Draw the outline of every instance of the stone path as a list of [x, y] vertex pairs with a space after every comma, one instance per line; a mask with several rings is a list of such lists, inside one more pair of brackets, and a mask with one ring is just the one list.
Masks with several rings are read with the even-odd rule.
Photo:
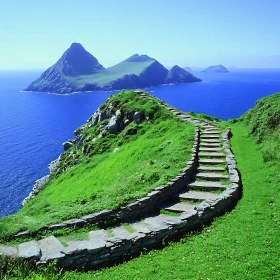
[[[0, 253], [10, 256], [18, 256], [28, 260], [31, 259], [36, 260], [38, 264], [42, 264], [47, 263], [53, 260], [57, 260], [60, 266], [71, 269], [83, 267], [90, 268], [95, 268], [99, 266], [108, 265], [124, 260], [139, 253], [145, 248], [149, 249], [161, 245], [163, 241], [171, 240], [195, 228], [199, 227], [207, 217], [213, 217], [223, 212], [219, 207], [224, 206], [226, 199], [233, 195], [233, 190], [229, 188], [229, 176], [227, 164], [227, 158], [223, 146], [222, 129], [215, 124], [208, 121], [200, 120], [173, 108], [161, 101], [159, 103], [179, 118], [185, 121], [200, 125], [201, 131], [198, 154], [198, 162], [197, 171], [194, 175], [194, 180], [186, 184], [185, 189], [171, 196], [168, 202], [163, 204], [159, 205], [157, 210], [138, 220], [118, 225], [106, 230], [102, 229], [88, 232], [87, 236], [84, 240], [74, 241], [68, 240], [64, 238], [57, 238], [53, 236], [47, 237], [37, 241], [34, 240], [22, 243], [18, 246], [0, 246]], [[151, 98], [144, 93], [139, 92], [140, 96], [146, 99]], [[230, 164], [234, 164], [232, 158]], [[222, 191], [226, 191], [225, 195]]]

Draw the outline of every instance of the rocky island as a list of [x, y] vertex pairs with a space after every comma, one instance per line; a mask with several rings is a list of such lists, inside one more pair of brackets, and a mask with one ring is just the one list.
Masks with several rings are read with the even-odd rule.
[[229, 72], [227, 68], [222, 65], [213, 65], [215, 66], [210, 66], [202, 71], [202, 72], [211, 73], [225, 73]]
[[[140, 55], [136, 54], [121, 62], [109, 68], [104, 68], [95, 57], [85, 50], [81, 44], [73, 42], [69, 49], [67, 49], [59, 60], [54, 65], [49, 68], [36, 80], [29, 85], [25, 90], [31, 91], [57, 93], [61, 94], [84, 91], [103, 91], [125, 89], [141, 88], [169, 83], [175, 84], [178, 83], [189, 83], [202, 81], [183, 69], [176, 66], [169, 71], [161, 64], [156, 60], [146, 55]], [[180, 71], [180, 75], [174, 74]]]

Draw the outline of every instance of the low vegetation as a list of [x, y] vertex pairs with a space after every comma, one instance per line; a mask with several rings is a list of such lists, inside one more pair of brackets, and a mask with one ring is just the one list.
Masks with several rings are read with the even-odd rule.
[[[128, 114], [137, 111], [143, 116], [143, 120], [139, 125], [132, 121], [121, 133], [111, 134], [106, 130], [101, 131], [101, 127], [110, 121], [106, 119], [92, 127], [83, 127], [83, 138], [91, 138], [91, 142], [84, 142], [81, 147], [75, 145], [62, 155], [58, 170], [51, 175], [51, 179], [42, 192], [23, 207], [17, 214], [6, 217], [0, 220], [0, 238], [2, 243], [10, 235], [22, 230], [36, 231], [45, 225], [77, 217], [104, 209], [116, 209], [142, 197], [155, 187], [166, 183], [177, 175], [185, 166], [190, 157], [194, 134], [194, 126], [175, 119], [173, 115], [158, 105], [156, 99], [144, 100], [132, 91], [125, 91], [111, 97], [101, 108], [109, 108], [113, 114], [119, 109], [121, 113], [120, 117], [125, 119]], [[133, 135], [125, 133], [131, 128], [135, 131]]]
[[277, 159], [280, 160], [280, 92], [273, 95], [262, 98], [258, 100], [255, 107], [242, 116], [241, 120], [246, 124], [249, 130], [250, 134], [254, 135], [261, 147], [265, 161], [269, 161]]
[[[279, 231], [280, 225], [280, 163], [277, 157], [273, 155], [268, 160], [264, 156], [266, 152], [264, 145], [264, 141], [259, 139], [257, 132], [252, 133], [250, 119], [245, 115], [238, 121], [231, 123], [232, 132], [231, 147], [234, 153], [243, 182], [243, 194], [241, 199], [234, 210], [221, 217], [217, 218], [211, 225], [198, 232], [191, 233], [177, 242], [173, 242], [161, 250], [154, 250], [150, 252], [144, 252], [141, 256], [126, 263], [97, 271], [87, 272], [60, 272], [54, 267], [49, 267], [49, 274], [34, 267], [27, 272], [22, 265], [9, 263], [5, 268], [7, 279], [26, 279], [19, 276], [25, 272], [25, 276], [32, 280], [41, 279], [55, 279], [55, 272], [59, 274], [59, 279], [75, 280], [106, 279], [204, 279], [280, 279], [280, 271], [279, 255], [280, 249]], [[269, 130], [267, 126], [263, 126], [261, 120], [260, 127], [266, 129], [265, 141], [270, 145], [269, 138], [273, 143], [274, 137], [278, 137], [275, 129]], [[261, 115], [257, 109], [253, 116]], [[279, 104], [279, 93], [277, 99], [273, 101]], [[265, 121], [266, 117], [261, 119]]]

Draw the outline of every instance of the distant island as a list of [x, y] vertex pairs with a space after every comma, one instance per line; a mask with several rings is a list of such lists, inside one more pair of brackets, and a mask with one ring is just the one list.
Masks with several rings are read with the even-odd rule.
[[69, 49], [67, 49], [59, 60], [54, 65], [49, 68], [36, 80], [29, 85], [24, 91], [46, 92], [63, 94], [68, 93], [84, 91], [103, 91], [125, 89], [143, 88], [151, 86], [155, 86], [163, 84], [171, 84], [201, 82], [202, 81], [178, 66], [172, 67], [169, 71], [161, 64], [156, 60], [146, 55], [140, 55], [136, 54], [123, 61], [118, 64], [108, 68], [104, 68], [95, 57], [85, 50], [81, 44], [77, 43], [72, 43]]
[[192, 72], [194, 70], [192, 68], [188, 67], [184, 67], [183, 69], [189, 72]]
[[229, 72], [227, 68], [222, 65], [213, 65], [215, 66], [210, 66], [202, 71], [202, 72], [213, 73], [225, 73]]

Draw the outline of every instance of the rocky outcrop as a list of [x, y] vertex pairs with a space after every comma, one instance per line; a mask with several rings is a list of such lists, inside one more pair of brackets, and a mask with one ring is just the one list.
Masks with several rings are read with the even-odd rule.
[[85, 50], [81, 44], [77, 43], [72, 43], [69, 49], [66, 50], [62, 56], [57, 62], [55, 65], [65, 76], [69, 76], [88, 75], [96, 73], [98, 71], [106, 69], [98, 62], [98, 61], [95, 57]]
[[34, 186], [32, 190], [28, 196], [29, 197], [27, 197], [23, 200], [22, 205], [25, 205], [29, 200], [33, 198], [40, 192], [43, 187], [49, 180], [49, 175], [47, 175], [41, 178], [36, 181]]
[[56, 67], [53, 66], [48, 69], [36, 80], [29, 85], [25, 90], [28, 91], [46, 92], [63, 94], [68, 93], [70, 93], [77, 90], [76, 86], [75, 86], [66, 79], [65, 79], [61, 73]]
[[176, 65], [172, 67], [168, 73], [166, 80], [165, 78], [165, 83], [169, 84], [173, 84], [186, 83], [200, 82], [201, 80], [197, 78], [193, 75], [182, 68]]

